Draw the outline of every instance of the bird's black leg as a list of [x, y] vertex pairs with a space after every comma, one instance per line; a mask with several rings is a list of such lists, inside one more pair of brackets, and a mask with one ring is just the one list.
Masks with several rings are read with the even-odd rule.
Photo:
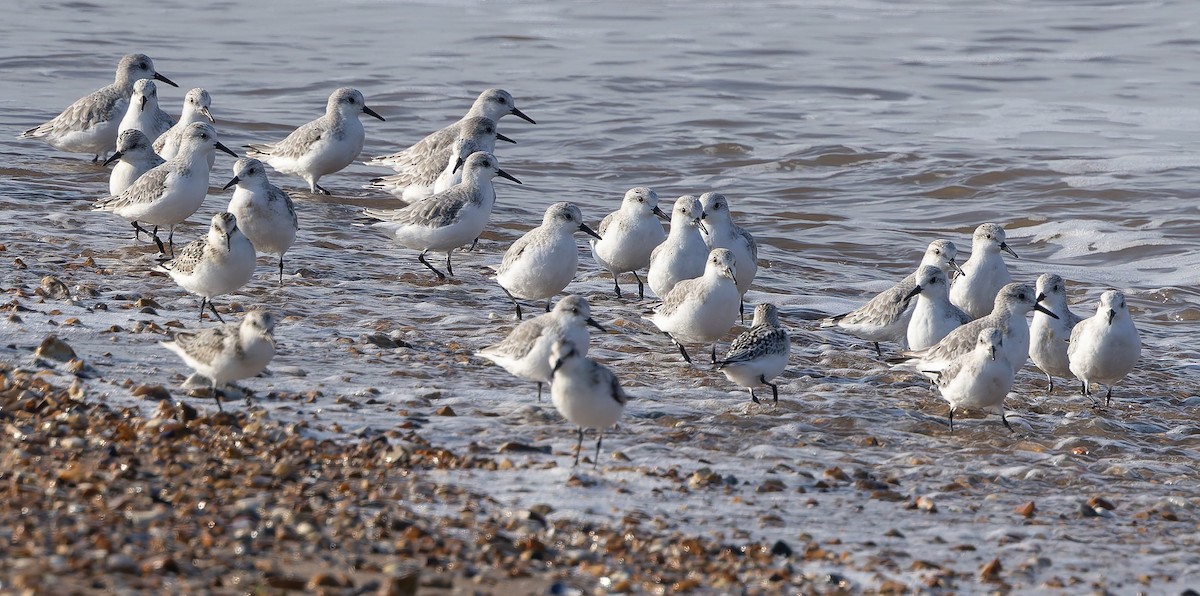
[[202, 301], [200, 307], [199, 321], [202, 322], [207, 301], [207, 297], [202, 297]]
[[[172, 258], [176, 257], [175, 256], [174, 251], [173, 237], [174, 229], [175, 225], [171, 225], [169, 231], [168, 244], [170, 248], [170, 253]], [[155, 236], [157, 240], [157, 226], [155, 230]], [[161, 242], [159, 242], [160, 249], [161, 251]]]
[[756, 404], [760, 404], [761, 403], [759, 399], [757, 398], [753, 387], [750, 387], [749, 389], [751, 396], [752, 402]]
[[215, 306], [211, 298], [207, 303], [211, 313], [215, 316], [220, 323], [224, 324], [225, 322], [218, 312], [216, 311]]
[[1007, 420], [1006, 417], [1005, 413], [1002, 409], [1001, 411], [1001, 415], [1002, 421], [1006, 428], [1008, 428], [1010, 431], [1015, 433], [1015, 431], [1011, 426]]
[[598, 465], [598, 461], [600, 456], [601, 447], [603, 436], [603, 430], [599, 430], [598, 433], [599, 435], [596, 446], [596, 452], [595, 459], [593, 463], [593, 469], [596, 470]]
[[693, 363], [691, 359], [682, 343], [679, 342], [668, 333], [664, 332], [664, 333], [673, 343], [677, 345], [681, 354], [687, 363], [689, 364]]
[[773, 394], [773, 405], [777, 405], [778, 401], [778, 389], [777, 385], [772, 383], [768, 382], [764, 375], [760, 375], [760, 379], [762, 383], [771, 387]]
[[632, 272], [638, 284], [639, 296], [639, 300], [644, 299], [644, 286], [643, 282], [640, 278], [636, 271], [632, 271]]
[[622, 297], [622, 294], [619, 286], [618, 279], [618, 274], [615, 272], [612, 273], [613, 277], [615, 294], [618, 299]]
[[429, 251], [426, 250], [421, 252], [418, 258], [421, 263], [423, 264], [437, 275], [439, 281], [444, 281], [446, 278], [445, 274], [444, 274], [431, 265], [425, 258], [425, 254]]
[[744, 296], [739, 301], [740, 317], [741, 323], [745, 324], [745, 311]]
[[542, 400], [542, 395], [543, 385], [544, 383], [540, 381], [537, 382], [538, 396], [538, 401], [541, 402]]
[[954, 429], [953, 428], [954, 411], [955, 411], [953, 406], [951, 406], [949, 413], [949, 421], [950, 433], [952, 434]]
[[221, 401], [221, 395], [220, 391], [217, 386], [215, 378], [212, 381], [212, 388], [213, 396], [217, 403], [219, 412], [223, 412]]
[[446, 261], [447, 273], [450, 277], [454, 275], [452, 270], [451, 257], [453, 251], [448, 251], [446, 254]]
[[327, 196], [332, 194], [332, 193], [315, 182], [314, 181], [313, 186], [313, 187]]
[[1107, 390], [1106, 396], [1106, 400], [1105, 404], [1107, 408], [1111, 403], [1112, 387], [1112, 386], [1110, 385]]
[[140, 241], [140, 234], [142, 230], [140, 226], [137, 221], [132, 221], [132, 225], [135, 230], [135, 241]]
[[873, 342], [875, 348], [877, 352], [877, 357], [882, 358], [882, 354], [880, 346], [878, 342]]
[[516, 310], [516, 315], [518, 320], [522, 320], [523, 316], [522, 310], [521, 306], [515, 297], [505, 288], [501, 286], [502, 290], [514, 305]]
[[711, 346], [710, 362], [715, 364], [717, 360], [716, 351], [716, 341]]
[[579, 426], [578, 431], [578, 438], [575, 459], [573, 467], [577, 467], [579, 463], [580, 454], [582, 446], [583, 434], [583, 428]]
[[546, 302], [545, 309], [546, 313], [551, 311], [551, 302], [549, 298], [548, 298]]
[[1050, 373], [1046, 373], [1047, 379], [1048, 380], [1047, 395], [1052, 394], [1054, 386], [1052, 377]]
[[282, 281], [284, 266], [284, 259], [282, 253], [279, 258], [279, 264], [278, 262], [279, 270], [279, 284], [283, 286], [283, 279]]

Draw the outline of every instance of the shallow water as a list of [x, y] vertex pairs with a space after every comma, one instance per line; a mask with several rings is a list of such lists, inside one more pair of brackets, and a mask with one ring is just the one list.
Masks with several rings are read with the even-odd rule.
[[[247, 381], [263, 406], [310, 423], [317, 432], [376, 432], [409, 421], [434, 444], [513, 460], [515, 471], [447, 473], [447, 480], [485, 488], [513, 507], [548, 502], [561, 514], [619, 521], [630, 508], [667, 519], [667, 529], [721, 533], [729, 539], [840, 539], [853, 556], [839, 571], [864, 587], [892, 577], [915, 583], [923, 578], [903, 557], [930, 559], [968, 575], [998, 556], [1013, 587], [1028, 589], [1070, 577], [1127, 592], [1145, 574], [1154, 591], [1197, 583], [1196, 549], [1199, 355], [1194, 341], [1200, 256], [1193, 179], [1200, 165], [1196, 13], [1187, 2], [1006, 2], [987, 5], [946, 0], [921, 4], [868, 2], [614, 4], [310, 2], [299, 11], [290, 2], [21, 5], [0, 23], [6, 85], [0, 88], [0, 136], [8, 140], [108, 81], [119, 54], [142, 50], [182, 89], [159, 87], [163, 107], [174, 113], [188, 87], [207, 87], [223, 140], [229, 147], [274, 139], [319, 114], [333, 87], [355, 85], [387, 122], [368, 119], [365, 157], [397, 150], [460, 116], [483, 87], [504, 86], [538, 125], [506, 117], [500, 130], [519, 141], [496, 149], [502, 166], [525, 185], [497, 181], [499, 201], [479, 252], [455, 255], [457, 279], [438, 285], [410, 252], [355, 224], [360, 206], [400, 204], [359, 186], [384, 171], [357, 165], [321, 181], [336, 197], [312, 197], [297, 178], [272, 177], [297, 199], [302, 229], [284, 288], [277, 287], [265, 257], [254, 283], [218, 303], [269, 304], [290, 316], [276, 330], [282, 347], [271, 376]], [[612, 366], [635, 397], [619, 430], [605, 438], [604, 470], [568, 485], [573, 432], [527, 385], [470, 355], [511, 328], [511, 307], [485, 269], [554, 201], [574, 200], [593, 226], [636, 184], [655, 187], [666, 204], [679, 194], [721, 190], [759, 242], [762, 268], [748, 302], [775, 301], [794, 334], [793, 366], [782, 376], [780, 407], [757, 407], [718, 373], [690, 367], [639, 318], [647, 304], [612, 298], [609, 281], [586, 256], [571, 291], [589, 296], [595, 316], [614, 331], [593, 341], [593, 355]], [[1003, 223], [1020, 260], [1008, 260], [1016, 278], [1030, 282], [1046, 270], [1065, 276], [1077, 313], [1092, 314], [1098, 294], [1112, 286], [1126, 291], [1144, 341], [1143, 360], [1106, 409], [1094, 410], [1063, 379], [1053, 396], [1030, 364], [1007, 402], [1015, 436], [993, 417], [968, 419], [947, 434], [944, 404], [919, 381], [885, 370], [861, 341], [815, 330], [815, 317], [853, 306], [908, 273], [931, 238], [948, 237], [966, 254], [971, 230], [984, 220]], [[10, 140], [0, 148], [2, 287], [31, 294], [46, 273], [87, 288], [76, 304], [21, 298], [23, 323], [0, 322], [5, 357], [24, 358], [46, 332], [60, 332], [95, 370], [88, 390], [105, 399], [132, 401], [124, 379], [179, 385], [185, 368], [148, 333], [100, 333], [111, 325], [176, 321], [193, 328], [197, 303], [165, 277], [150, 274], [151, 246], [132, 243], [123, 220], [88, 207], [106, 190], [107, 171], [39, 143]], [[864, 475], [939, 503], [936, 516], [873, 497]], [[191, 240], [229, 198], [215, 191], [176, 239]], [[1101, 493], [1120, 505], [1111, 518], [1079, 518], [1078, 502]], [[738, 480], [731, 486], [688, 487], [687, 478], [700, 467]], [[494, 454], [507, 440], [554, 447], [554, 455]], [[231, 176], [232, 158], [220, 156], [211, 183], [220, 188]], [[310, 403], [264, 397], [313, 389], [323, 394]], [[379, 332], [409, 346], [383, 349], [361, 339]], [[156, 316], [129, 308], [138, 295], [163, 304]], [[1011, 512], [1032, 499], [1040, 512], [1031, 522]], [[883, 552], [902, 562], [897, 570], [871, 562]], [[768, 478], [782, 481], [784, 492], [755, 492]], [[1135, 513], [1169, 508], [1180, 522]], [[808, 562], [806, 571], [830, 572], [826, 563]], [[99, 268], [72, 267], [91, 255]], [[431, 415], [446, 404], [459, 416]]]

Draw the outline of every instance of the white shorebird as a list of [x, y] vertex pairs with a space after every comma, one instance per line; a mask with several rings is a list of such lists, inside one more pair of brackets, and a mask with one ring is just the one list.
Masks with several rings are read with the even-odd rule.
[[1003, 408], [1003, 401], [1012, 386], [1015, 374], [1004, 347], [1004, 333], [994, 326], [979, 330], [973, 349], [953, 359], [943, 368], [934, 372], [936, 385], [943, 398], [950, 404], [949, 425], [952, 433], [954, 414], [959, 409], [986, 411], [996, 411], [1007, 428], [1012, 431]]
[[327, 195], [332, 194], [318, 183], [322, 176], [340, 171], [354, 161], [361, 152], [365, 139], [365, 130], [359, 118], [363, 112], [384, 122], [383, 117], [367, 106], [363, 94], [354, 88], [345, 87], [335, 90], [329, 97], [324, 115], [299, 127], [281, 141], [273, 144], [257, 144], [247, 145], [249, 156], [258, 158], [282, 173], [291, 174], [301, 177], [308, 183], [312, 193], [322, 192]]
[[651, 251], [647, 282], [656, 296], [663, 297], [681, 280], [702, 276], [709, 249], [703, 237], [705, 227], [702, 221], [703, 211], [696, 195], [683, 195], [676, 200], [672, 210], [670, 229], [665, 240]]
[[583, 217], [578, 207], [569, 202], [558, 202], [547, 208], [541, 225], [531, 230], [516, 240], [505, 253], [497, 272], [497, 281], [516, 308], [517, 320], [523, 318], [519, 299], [537, 301], [546, 300], [546, 311], [550, 308], [549, 299], [563, 290], [573, 280], [577, 270], [579, 250], [574, 237], [575, 232], [581, 231], [596, 238], [601, 237], [583, 222]]
[[132, 185], [140, 176], [151, 169], [165, 163], [165, 159], [154, 152], [149, 141], [143, 133], [136, 129], [131, 129], [121, 133], [117, 140], [116, 151], [104, 162], [105, 166], [117, 162], [110, 174], [109, 187], [109, 195], [114, 196], [119, 195]]
[[904, 299], [911, 300], [915, 297], [915, 302], [912, 306], [906, 335], [909, 350], [922, 350], [935, 344], [956, 328], [974, 319], [949, 301], [949, 280], [946, 274], [936, 266], [923, 266], [917, 271], [916, 286]]
[[557, 410], [571, 423], [578, 427], [578, 438], [574, 465], [578, 466], [582, 448], [583, 432], [585, 428], [595, 429], [598, 433], [593, 469], [597, 468], [604, 430], [616, 424], [623, 412], [629, 397], [621, 387], [617, 378], [609, 368], [584, 355], [583, 351], [569, 340], [560, 340], [553, 345], [551, 353], [553, 376], [551, 387], [551, 398]]
[[217, 296], [236, 291], [249, 282], [253, 275], [256, 254], [253, 245], [237, 227], [236, 217], [232, 213], [224, 212], [213, 216], [209, 231], [205, 237], [189, 243], [175, 259], [166, 262], [154, 269], [167, 274], [179, 285], [189, 292], [201, 296], [200, 317], [202, 322], [206, 303], [217, 320], [224, 322], [211, 300]]
[[178, 85], [156, 72], [153, 61], [145, 54], [129, 54], [122, 57], [117, 66], [115, 79], [113, 83], [75, 101], [56, 117], [19, 135], [18, 139], [40, 138], [57, 149], [69, 152], [94, 154], [94, 161], [98, 161], [102, 155], [106, 156], [115, 149], [120, 122], [126, 111], [135, 81], [147, 78], [161, 81], [174, 86]]
[[264, 166], [259, 160], [251, 158], [241, 158], [234, 165], [234, 177], [224, 186], [223, 191], [237, 185], [226, 210], [236, 215], [238, 227], [252, 243], [257, 252], [278, 255], [279, 281], [282, 285], [284, 254], [294, 243], [298, 229], [298, 220], [293, 202], [288, 194], [269, 182]]
[[[420, 141], [406, 149], [394, 154], [376, 157], [366, 161], [365, 164], [389, 167], [399, 173], [407, 171], [411, 168], [432, 167], [440, 169], [445, 163], [445, 158], [455, 139], [459, 138], [465, 122], [474, 117], [485, 117], [497, 123], [503, 116], [512, 114], [532, 124], [537, 124], [516, 107], [514, 98], [507, 91], [493, 88], [483, 91], [463, 118], [427, 136]], [[511, 139], [503, 138], [511, 143]]]
[[760, 403], [754, 392], [754, 386], [766, 385], [772, 388], [773, 403], [778, 404], [778, 386], [770, 381], [786, 369], [790, 353], [790, 342], [788, 332], [780, 325], [777, 308], [772, 304], [760, 304], [755, 309], [751, 328], [739, 336], [732, 342], [724, 359], [717, 362], [717, 367], [732, 382], [749, 389], [753, 403]]
[[706, 225], [705, 239], [709, 248], [724, 248], [732, 251], [737, 265], [737, 287], [740, 295], [739, 310], [744, 318], [744, 297], [756, 276], [758, 268], [757, 260], [758, 254], [757, 243], [750, 233], [733, 222], [728, 200], [723, 194], [712, 192], [703, 193], [699, 198], [703, 212], [703, 220]]
[[658, 206], [658, 194], [648, 187], [634, 187], [626, 192], [619, 209], [609, 214], [601, 221], [598, 232], [601, 239], [590, 240], [594, 260], [612, 274], [616, 296], [621, 297], [618, 279], [620, 273], [632, 272], [638, 284], [639, 299], [644, 298], [644, 285], [636, 270], [649, 266], [651, 254], [655, 248], [665, 240], [666, 234], [659, 219], [670, 221], [668, 216]]
[[1053, 317], [1057, 316], [1038, 303], [1034, 288], [1026, 284], [1010, 283], [1000, 290], [995, 298], [993, 311], [989, 315], [958, 327], [936, 344], [925, 349], [905, 351], [896, 368], [908, 370], [923, 374], [936, 381], [938, 372], [946, 368], [954, 360], [972, 350], [977, 342], [980, 330], [992, 327], [999, 329], [1003, 335], [1003, 345], [1014, 376], [1023, 366], [1028, 357], [1030, 334], [1026, 315], [1032, 310], [1043, 312]]
[[262, 372], [274, 357], [276, 348], [273, 333], [275, 322], [274, 316], [264, 311], [251, 311], [245, 315], [241, 322], [195, 331], [181, 331], [174, 334], [171, 341], [159, 343], [177, 355], [191, 368], [201, 375], [211, 380], [213, 394], [221, 410], [221, 390], [231, 382], [256, 376]]
[[1012, 280], [1000, 251], [1007, 252], [1017, 259], [1017, 254], [1006, 244], [1006, 232], [999, 224], [985, 223], [977, 227], [973, 234], [971, 255], [962, 265], [962, 274], [955, 279], [950, 292], [951, 302], [974, 318], [983, 317], [991, 311], [997, 292]]
[[1083, 318], [1069, 310], [1064, 280], [1056, 274], [1048, 273], [1040, 275], [1036, 283], [1036, 289], [1044, 304], [1059, 317], [1052, 318], [1040, 312], [1034, 312], [1031, 328], [1030, 358], [1041, 371], [1046, 374], [1048, 383], [1047, 394], [1051, 393], [1054, 387], [1053, 376], [1072, 378], [1073, 374], [1069, 368], [1068, 345], [1072, 329]]
[[501, 342], [482, 349], [476, 354], [493, 362], [519, 378], [536, 382], [538, 390], [538, 400], [541, 401], [542, 385], [551, 381], [553, 376], [551, 353], [552, 345], [561, 340], [571, 341], [585, 356], [588, 350], [590, 337], [587, 327], [591, 326], [603, 332], [604, 328], [591, 317], [589, 304], [583, 296], [569, 295], [560, 300], [552, 311], [519, 323]]
[[1082, 382], [1081, 394], [1091, 398], [1091, 382], [1107, 387], [1106, 405], [1110, 404], [1113, 387], [1132, 371], [1136, 365], [1141, 353], [1141, 343], [1139, 334], [1128, 310], [1125, 295], [1117, 290], [1108, 290], [1101, 295], [1096, 315], [1080, 321], [1072, 331], [1068, 351], [1070, 371]]
[[482, 117], [472, 117], [464, 120], [459, 127], [459, 136], [448, 149], [440, 165], [434, 160], [424, 161], [403, 172], [392, 175], [375, 178], [365, 187], [384, 190], [409, 203], [421, 200], [461, 182], [461, 162], [472, 153], [479, 151], [493, 153], [497, 139], [511, 140], [496, 132], [496, 123], [490, 119]]
[[153, 142], [174, 126], [175, 122], [169, 115], [160, 108], [157, 93], [157, 87], [151, 79], [140, 79], [133, 84], [133, 90], [126, 112], [119, 125], [118, 133], [132, 129], [140, 130]]
[[443, 281], [447, 276], [431, 265], [424, 257], [430, 251], [445, 252], [447, 273], [453, 275], [451, 260], [452, 251], [478, 237], [488, 222], [495, 199], [492, 179], [497, 175], [521, 184], [517, 179], [500, 169], [495, 158], [488, 153], [476, 152], [467, 159], [463, 167], [463, 182], [441, 193], [398, 210], [365, 209], [364, 214], [383, 221], [374, 225], [388, 233], [396, 242], [408, 248], [421, 251], [418, 260], [436, 274]]
[[739, 300], [735, 279], [736, 271], [733, 253], [726, 249], [713, 249], [709, 254], [704, 273], [701, 277], [680, 281], [664, 298], [649, 320], [675, 343], [686, 362], [692, 362], [684, 346], [685, 343], [711, 343], [711, 361], [716, 362], [716, 342], [727, 334], [737, 321]]
[[[193, 122], [200, 122], [207, 121], [215, 124], [215, 119], [210, 112], [211, 100], [210, 94], [204, 88], [193, 88], [187, 92], [184, 99], [183, 108], [178, 122], [156, 140], [154, 142], [154, 151], [168, 160], [178, 152], [182, 132]], [[211, 168], [213, 163], [209, 162]]]
[[[209, 183], [208, 155], [219, 149], [236, 157], [238, 156], [218, 141], [215, 130], [209, 123], [193, 123], [184, 133], [180, 152], [173, 158], [143, 174], [128, 188], [118, 195], [99, 200], [94, 209], [113, 212], [132, 223], [136, 233], [145, 232], [153, 237], [160, 252], [166, 253], [164, 245], [157, 235], [157, 227], [169, 226], [171, 230], [169, 240], [173, 250], [173, 231], [175, 225], [185, 220], [198, 210], [207, 195]], [[146, 230], [139, 222], [155, 226], [154, 232]]]
[[959, 271], [955, 258], [958, 250], [952, 241], [938, 239], [929, 244], [917, 269], [892, 287], [878, 294], [858, 309], [821, 320], [819, 325], [824, 328], [835, 327], [858, 338], [873, 342], [878, 356], [883, 356], [878, 342], [889, 341], [905, 344], [909, 322], [912, 315], [912, 300], [907, 298], [916, 286], [917, 271], [923, 266], [935, 266], [948, 275], [950, 271]]

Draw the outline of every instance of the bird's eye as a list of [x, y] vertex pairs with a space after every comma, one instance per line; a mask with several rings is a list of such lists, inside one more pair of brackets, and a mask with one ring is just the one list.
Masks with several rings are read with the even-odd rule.
[[1018, 294], [1018, 296], [1019, 299], [1024, 300], [1026, 299], [1026, 295], [1023, 293]]
[[147, 63], [143, 62], [142, 62], [137, 66], [141, 69], [148, 69], [149, 67]]

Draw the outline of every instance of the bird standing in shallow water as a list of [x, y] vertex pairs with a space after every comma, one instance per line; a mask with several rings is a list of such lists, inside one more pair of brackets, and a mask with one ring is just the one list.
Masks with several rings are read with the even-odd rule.
[[593, 256], [597, 263], [612, 274], [616, 296], [621, 297], [618, 279], [620, 273], [632, 272], [638, 284], [640, 299], [644, 298], [644, 285], [636, 270], [649, 267], [652, 251], [667, 238], [659, 219], [669, 220], [668, 216], [658, 207], [658, 194], [648, 187], [636, 187], [627, 191], [618, 210], [611, 213], [602, 220], [598, 230], [600, 238], [591, 240]]
[[553, 378], [551, 385], [551, 398], [557, 410], [570, 422], [578, 426], [578, 439], [574, 464], [578, 466], [582, 448], [583, 432], [585, 428], [597, 429], [598, 435], [593, 468], [597, 468], [604, 430], [614, 425], [619, 419], [629, 398], [610, 369], [587, 357], [570, 340], [560, 340], [554, 344], [551, 351]]
[[547, 208], [541, 225], [531, 230], [514, 242], [505, 253], [497, 272], [497, 282], [515, 306], [518, 321], [523, 317], [518, 299], [533, 300], [546, 300], [546, 311], [550, 308], [550, 299], [565, 289], [574, 278], [577, 270], [579, 250], [573, 234], [580, 231], [597, 238], [601, 237], [582, 221], [583, 217], [578, 207], [571, 203], [559, 202]]
[[1056, 274], [1047, 273], [1040, 276], [1036, 283], [1036, 290], [1040, 296], [1045, 296], [1045, 303], [1049, 310], [1058, 315], [1057, 319], [1038, 311], [1034, 313], [1031, 325], [1030, 359], [1048, 377], [1047, 395], [1053, 391], [1053, 376], [1074, 378], [1069, 366], [1068, 348], [1072, 330], [1083, 318], [1069, 310], [1064, 280]]
[[787, 365], [790, 354], [790, 341], [787, 331], [780, 325], [777, 308], [772, 304], [760, 304], [755, 308], [752, 326], [732, 342], [724, 359], [717, 362], [717, 368], [723, 372], [730, 381], [749, 389], [753, 403], [760, 403], [754, 392], [754, 386], [763, 385], [771, 386], [774, 404], [778, 404], [778, 386], [770, 381], [783, 372]]
[[185, 246], [178, 258], [162, 263], [156, 270], [167, 274], [178, 284], [189, 292], [201, 296], [200, 317], [202, 322], [206, 303], [217, 320], [224, 322], [212, 302], [214, 297], [236, 291], [249, 282], [253, 275], [256, 254], [253, 246], [237, 227], [236, 217], [231, 213], [225, 212], [213, 216], [208, 235]]
[[953, 432], [954, 413], [960, 408], [985, 411], [994, 410], [999, 414], [1004, 425], [1012, 432], [1003, 408], [1003, 400], [1011, 388], [1015, 375], [1012, 364], [1007, 360], [1007, 352], [1004, 348], [1004, 332], [994, 327], [988, 327], [979, 331], [974, 348], [950, 361], [947, 366], [935, 372], [934, 382], [942, 396], [950, 405], [949, 418], [950, 431]]
[[183, 331], [175, 333], [171, 341], [159, 343], [164, 347], [175, 353], [191, 368], [201, 375], [211, 380], [212, 392], [221, 411], [221, 390], [231, 382], [256, 376], [262, 372], [274, 357], [276, 348], [273, 336], [275, 317], [266, 311], [252, 311], [247, 313], [241, 322], [195, 331]]
[[235, 176], [224, 186], [223, 191], [237, 185], [227, 209], [237, 217], [238, 227], [253, 244], [257, 252], [278, 255], [279, 284], [283, 282], [284, 254], [294, 243], [298, 229], [298, 220], [293, 202], [288, 194], [269, 182], [264, 166], [259, 160], [251, 158], [241, 158], [234, 165]]
[[973, 235], [971, 256], [962, 266], [962, 274], [955, 279], [950, 292], [951, 302], [976, 319], [987, 315], [992, 309], [995, 297], [1001, 288], [1013, 281], [1000, 251], [1007, 252], [1017, 259], [1017, 254], [1007, 244], [1005, 231], [999, 224], [985, 223], [977, 227]]
[[1079, 322], [1072, 331], [1068, 352], [1070, 371], [1082, 382], [1081, 393], [1091, 399], [1090, 385], [1094, 382], [1107, 387], [1105, 406], [1110, 404], [1113, 387], [1128, 375], [1136, 365], [1140, 355], [1141, 347], [1140, 336], [1128, 310], [1125, 294], [1117, 290], [1108, 290], [1101, 295], [1096, 315]]

